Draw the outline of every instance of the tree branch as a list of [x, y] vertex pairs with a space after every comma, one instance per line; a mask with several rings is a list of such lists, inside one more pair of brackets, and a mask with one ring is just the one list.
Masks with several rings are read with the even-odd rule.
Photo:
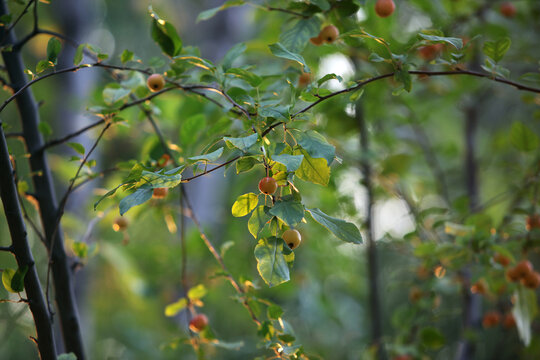
[[[24, 69], [23, 61], [20, 51], [14, 49], [2, 53], [5, 66], [16, 95], [9, 98], [15, 100], [18, 108], [26, 145], [31, 155], [29, 159], [36, 197], [39, 203], [39, 211], [46, 239], [50, 239], [54, 231], [57, 208], [51, 172], [43, 152], [36, 154], [36, 150], [43, 146], [43, 139], [38, 129], [39, 119], [38, 105], [28, 86], [53, 75], [45, 75], [36, 81], [28, 82]], [[54, 248], [50, 243], [46, 245], [53, 261], [52, 271], [57, 305], [66, 352], [73, 352], [79, 360], [85, 359], [79, 320], [68, 261], [64, 248], [63, 230], [56, 233], [57, 238], [54, 242]], [[6, 44], [16, 44], [17, 40], [12, 30], [5, 35]], [[0, 16], [9, 13], [5, 0], [0, 2]], [[9, 103], [3, 103], [4, 107]]]
[[27, 233], [18, 200], [17, 189], [14, 181], [12, 168], [6, 140], [4, 134], [3, 129], [0, 122], [0, 172], [4, 176], [0, 176], [0, 195], [3, 205], [5, 214], [12, 240], [12, 245], [6, 248], [2, 246], [2, 250], [11, 251], [15, 256], [19, 268], [27, 267], [27, 272], [24, 278], [24, 286], [29, 302], [29, 307], [34, 319], [38, 341], [36, 342], [39, 350], [40, 358], [46, 360], [56, 360], [56, 354], [55, 345], [51, 321], [49, 317], [40, 283], [34, 261], [27, 238]]

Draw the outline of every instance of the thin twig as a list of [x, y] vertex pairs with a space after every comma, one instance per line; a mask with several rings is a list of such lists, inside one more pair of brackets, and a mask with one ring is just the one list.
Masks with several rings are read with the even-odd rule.
[[[55, 244], [56, 234], [59, 228], [61, 219], [62, 218], [67, 201], [75, 186], [75, 182], [79, 176], [80, 172], [84, 166], [102, 138], [104, 134], [108, 129], [111, 126], [112, 122], [108, 121], [100, 133], [93, 145], [83, 159], [80, 165], [77, 170], [75, 175], [72, 179], [69, 186], [64, 195], [60, 203], [56, 216], [56, 220], [55, 227], [50, 240], [50, 244], [51, 254]], [[50, 272], [51, 272], [52, 259], [49, 254], [49, 259], [48, 263], [46, 283], [46, 299], [49, 310], [51, 312], [49, 293]]]
[[37, 1], [38, 0], [29, 0], [29, 1], [26, 5], [22, 11], [13, 23], [6, 29], [1, 41], [0, 42], [2, 45], [5, 40], [5, 37], [18, 23], [22, 18], [28, 11], [29, 8], [32, 4], [33, 3]]
[[61, 138], [49, 141], [36, 151], [39, 152], [43, 151], [49, 148], [57, 145], [62, 144], [71, 139], [78, 136], [87, 131], [94, 128], [95, 127], [104, 123], [105, 122], [104, 118], [86, 126], [81, 129], [76, 131]]
[[0, 249], [0, 251], [11, 252], [12, 254], [13, 250], [13, 246], [1, 246]]

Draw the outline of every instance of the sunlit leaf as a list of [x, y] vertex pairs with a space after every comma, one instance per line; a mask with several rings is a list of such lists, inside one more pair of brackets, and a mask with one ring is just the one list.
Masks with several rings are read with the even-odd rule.
[[315, 183], [320, 185], [327, 186], [330, 178], [330, 167], [329, 167], [326, 159], [322, 158], [313, 158], [308, 154], [306, 150], [302, 149], [298, 149], [293, 152], [297, 155], [303, 155], [303, 159], [301, 164], [294, 174], [303, 180]]
[[187, 302], [188, 303], [186, 298], [180, 298], [179, 300], [166, 306], [164, 312], [167, 317], [171, 317], [176, 315], [187, 306]]
[[255, 248], [254, 253], [255, 257], [257, 260], [257, 268], [260, 275], [265, 282], [271, 287], [276, 286], [286, 281], [290, 280], [289, 269], [286, 261], [283, 255], [283, 241], [275, 237], [270, 237], [272, 238], [260, 240]]
[[258, 204], [258, 196], [253, 193], [249, 193], [239, 196], [233, 205], [232, 210], [232, 215], [236, 217], [242, 217], [248, 214], [256, 208]]

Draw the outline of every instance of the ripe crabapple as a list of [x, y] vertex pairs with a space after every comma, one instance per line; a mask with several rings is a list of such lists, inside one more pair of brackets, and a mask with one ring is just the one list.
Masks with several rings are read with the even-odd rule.
[[155, 92], [159, 91], [163, 88], [165, 84], [165, 80], [161, 74], [153, 74], [148, 77], [147, 81], [147, 85], [149, 89], [153, 92]]
[[203, 330], [207, 327], [209, 321], [208, 320], [207, 316], [203, 314], [197, 314], [197, 315], [193, 317], [189, 323], [189, 326], [190, 330], [197, 333]]
[[319, 46], [323, 43], [323, 39], [321, 38], [320, 34], [316, 37], [314, 37], [310, 38], [310, 42], [314, 45]]
[[517, 276], [521, 279], [522, 279], [526, 276], [533, 271], [533, 269], [532, 265], [529, 261], [525, 260], [523, 260], [517, 264], [514, 269]]
[[482, 322], [483, 327], [486, 328], [494, 327], [494, 326], [498, 325], [501, 319], [501, 315], [496, 311], [490, 311], [485, 313]]
[[508, 18], [511, 18], [515, 16], [516, 12], [516, 8], [514, 4], [508, 1], [501, 3], [499, 10], [502, 15]]
[[441, 53], [443, 49], [443, 45], [441, 44], [432, 44], [430, 45], [423, 46], [419, 48], [418, 49], [418, 53], [420, 57], [426, 61], [430, 61], [434, 59]]
[[391, 0], [377, 0], [376, 4], [375, 5], [375, 11], [378, 16], [382, 18], [390, 16], [394, 11], [395, 9], [395, 3]]
[[276, 191], [278, 187], [277, 182], [274, 178], [270, 177], [266, 177], [262, 179], [261, 179], [258, 185], [260, 191], [264, 194], [268, 195], [272, 195]]
[[304, 73], [304, 72], [299, 76], [298, 83], [299, 87], [306, 87], [311, 81], [311, 74], [309, 73]]
[[528, 273], [521, 279], [521, 283], [526, 287], [531, 289], [535, 289], [539, 287], [540, 285], [540, 274], [534, 271], [532, 271]]
[[287, 231], [286, 229], [282, 235], [283, 239], [292, 251], [293, 250], [298, 247], [301, 242], [301, 234], [295, 229], [288, 229]]
[[319, 36], [323, 41], [328, 43], [332, 43], [337, 39], [339, 35], [339, 31], [337, 27], [333, 25], [326, 25], [321, 31], [319, 35]]
[[160, 199], [165, 198], [168, 194], [168, 188], [154, 188], [152, 197], [156, 199]]
[[510, 260], [507, 256], [497, 253], [493, 256], [493, 261], [494, 261], [504, 267], [508, 266], [510, 264]]

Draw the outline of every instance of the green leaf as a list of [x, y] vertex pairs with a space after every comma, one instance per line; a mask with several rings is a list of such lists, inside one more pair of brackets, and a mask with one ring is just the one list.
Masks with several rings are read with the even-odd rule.
[[71, 142], [70, 142], [66, 144], [71, 147], [73, 149], [78, 153], [81, 155], [84, 155], [85, 153], [85, 149], [83, 145], [79, 143]]
[[73, 63], [76, 67], [77, 66], [81, 63], [83, 59], [83, 55], [84, 49], [86, 46], [85, 44], [80, 44], [77, 48], [74, 57]]
[[239, 68], [231, 68], [225, 73], [228, 74], [233, 75], [247, 82], [252, 86], [255, 87], [259, 86], [262, 81], [262, 78], [255, 74], [249, 71]]
[[395, 80], [403, 85], [403, 89], [407, 91], [408, 92], [410, 92], [412, 88], [412, 82], [411, 75], [408, 70], [408, 66], [405, 66], [405, 65], [396, 70], [394, 74], [394, 78]]
[[303, 180], [315, 183], [320, 185], [327, 186], [330, 178], [330, 167], [329, 167], [326, 159], [322, 158], [313, 158], [308, 154], [306, 150], [302, 149], [298, 149], [293, 152], [297, 155], [302, 154], [304, 157], [301, 165], [295, 173], [296, 176]]
[[249, 136], [245, 137], [238, 138], [224, 137], [223, 138], [229, 148], [237, 148], [242, 151], [245, 152], [252, 146], [257, 143], [258, 137], [258, 133], [257, 135], [256, 133]]
[[276, 286], [282, 283], [290, 280], [289, 269], [283, 254], [283, 241], [275, 237], [271, 237], [268, 239], [264, 239], [260, 240], [255, 248], [254, 253], [257, 260], [257, 268], [260, 275], [267, 285], [271, 287]]
[[267, 213], [268, 209], [261, 205], [256, 208], [253, 212], [248, 222], [248, 229], [249, 231], [255, 239], [259, 239], [259, 235], [264, 226], [272, 219], [272, 216]]
[[74, 254], [81, 259], [85, 259], [87, 257], [88, 253], [88, 246], [87, 244], [83, 242], [79, 242], [75, 241], [76, 242], [73, 242], [71, 247]]
[[283, 45], [279, 43], [275, 43], [268, 46], [272, 54], [278, 57], [279, 57], [291, 60], [296, 62], [303, 66], [303, 71], [309, 74], [310, 70], [306, 63], [304, 59], [301, 55], [294, 53], [286, 49]]
[[296, 155], [283, 154], [279, 155], [274, 155], [272, 156], [272, 160], [282, 164], [287, 168], [287, 171], [292, 172], [296, 171], [300, 166], [303, 160], [304, 156], [302, 155]]
[[320, 32], [321, 22], [317, 17], [310, 17], [312, 18], [298, 20], [292, 27], [281, 34], [279, 38], [279, 42], [284, 47], [293, 53], [301, 53], [304, 49], [310, 38], [317, 36]]
[[320, 8], [321, 10], [326, 11], [330, 9], [330, 5], [327, 0], [310, 0], [310, 3]]
[[103, 91], [103, 99], [106, 105], [111, 106], [117, 102], [122, 100], [126, 100], [128, 96], [131, 92], [129, 89], [124, 88], [120, 85], [116, 83], [111, 83], [107, 85]]
[[316, 208], [314, 209], [307, 209], [310, 213], [315, 221], [327, 228], [330, 231], [338, 238], [343, 241], [359, 244], [363, 242], [360, 232], [357, 227], [353, 224], [340, 219], [335, 218], [323, 213], [320, 209]]
[[228, 0], [220, 6], [210, 9], [204, 11], [200, 13], [197, 17], [196, 23], [197, 22], [207, 20], [211, 18], [217, 14], [218, 12], [226, 9], [230, 7], [239, 6], [243, 5], [246, 2], [242, 0]]
[[221, 62], [224, 71], [226, 71], [230, 68], [231, 68], [234, 61], [240, 57], [245, 51], [247, 47], [246, 47], [245, 43], [239, 43], [235, 45], [226, 53]]
[[524, 152], [532, 151], [538, 148], [539, 143], [539, 139], [537, 135], [529, 128], [521, 122], [514, 122], [511, 128], [510, 137], [511, 142], [514, 147], [521, 151], [526, 151]]
[[281, 200], [276, 202], [274, 206], [269, 210], [268, 213], [277, 217], [284, 222], [287, 226], [292, 227], [296, 226], [300, 222], [301, 222], [304, 216], [304, 206], [300, 202], [292, 200]]
[[267, 315], [269, 319], [273, 320], [277, 320], [282, 317], [283, 313], [284, 313], [283, 309], [279, 306], [275, 305], [272, 305], [268, 307], [267, 311]]
[[328, 165], [331, 164], [335, 156], [335, 147], [327, 142], [327, 141], [322, 135], [317, 132], [313, 130], [303, 131], [295, 130], [291, 130], [295, 139], [300, 146], [313, 158], [322, 158], [326, 159]]
[[189, 289], [187, 295], [190, 300], [197, 300], [202, 298], [207, 294], [207, 290], [203, 284], [200, 284], [196, 286]]
[[48, 42], [47, 47], [47, 60], [51, 62], [56, 65], [57, 63], [57, 59], [62, 47], [61, 42], [55, 37], [51, 37]]
[[186, 166], [179, 166], [179, 167], [163, 172], [163, 170], [159, 170], [158, 172], [151, 172], [143, 170], [141, 174], [141, 178], [139, 184], [142, 186], [149, 186], [152, 188], [161, 188], [165, 187], [170, 188], [177, 186], [181, 181], [182, 177], [181, 173]]
[[144, 187], [138, 188], [135, 192], [127, 196], [120, 201], [119, 206], [120, 215], [124, 215], [131, 207], [140, 205], [152, 198], [153, 190], [149, 185]]
[[186, 307], [188, 303], [186, 298], [180, 298], [179, 300], [166, 306], [164, 312], [167, 317], [172, 317], [179, 313], [180, 311]]
[[48, 136], [52, 134], [52, 129], [48, 123], [46, 122], [40, 121], [38, 125], [38, 129], [41, 134], [47, 137]]
[[249, 193], [239, 196], [233, 205], [232, 210], [232, 215], [236, 217], [242, 217], [247, 215], [257, 207], [258, 203], [258, 196], [253, 193]]
[[243, 157], [239, 159], [236, 163], [236, 168], [237, 174], [251, 170], [253, 166], [260, 162], [255, 158], [250, 156], [246, 156], [248, 157]]
[[77, 360], [77, 358], [75, 354], [71, 352], [70, 353], [66, 353], [58, 355], [57, 360]]
[[512, 313], [515, 319], [519, 336], [525, 346], [529, 346], [531, 339], [531, 324], [538, 311], [536, 293], [532, 290], [519, 286], [517, 290], [514, 294], [515, 301]]
[[342, 82], [343, 78], [340, 76], [333, 73], [329, 74], [327, 74], [317, 81], [318, 86], [320, 86], [324, 83], [330, 80], [339, 80], [337, 81]]
[[38, 73], [38, 74], [48, 69], [49, 68], [54, 67], [54, 65], [51, 61], [47, 60], [40, 60], [36, 66], [36, 73]]
[[133, 52], [128, 50], [129, 49], [126, 49], [122, 52], [121, 57], [121, 61], [123, 64], [127, 62], [132, 60], [134, 56], [134, 54]]
[[188, 158], [189, 160], [194, 161], [200, 161], [215, 162], [222, 154], [224, 149], [225, 148], [221, 147], [220, 148], [210, 153], [205, 154]]
[[438, 329], [431, 327], [427, 327], [420, 330], [420, 339], [423, 345], [431, 349], [437, 349], [443, 346], [446, 342], [444, 337]]
[[20, 267], [16, 270], [11, 269], [7, 268], [3, 270], [2, 277], [2, 281], [5, 288], [8, 292], [14, 293], [18, 293], [24, 291], [24, 278], [28, 270], [28, 266], [25, 265], [22, 269]]
[[152, 38], [160, 47], [164, 53], [172, 57], [176, 56], [181, 52], [182, 48], [182, 41], [178, 35], [176, 30], [172, 24], [164, 20], [160, 19], [158, 15], [153, 11], [150, 5], [149, 10], [150, 14], [153, 18], [151, 33]]
[[461, 50], [463, 47], [463, 41], [461, 38], [447, 37], [437, 36], [421, 33], [420, 32], [419, 37], [429, 41], [436, 42], [445, 42], [450, 44], [454, 46], [456, 49]]
[[290, 120], [289, 107], [285, 106], [273, 106], [269, 107], [264, 107], [260, 108], [258, 112], [260, 116], [265, 117], [273, 118], [279, 120], [288, 121]]
[[494, 60], [496, 63], [500, 61], [509, 49], [511, 45], [511, 41], [509, 37], [505, 37], [496, 41], [486, 41], [483, 46], [483, 50], [484, 54]]

